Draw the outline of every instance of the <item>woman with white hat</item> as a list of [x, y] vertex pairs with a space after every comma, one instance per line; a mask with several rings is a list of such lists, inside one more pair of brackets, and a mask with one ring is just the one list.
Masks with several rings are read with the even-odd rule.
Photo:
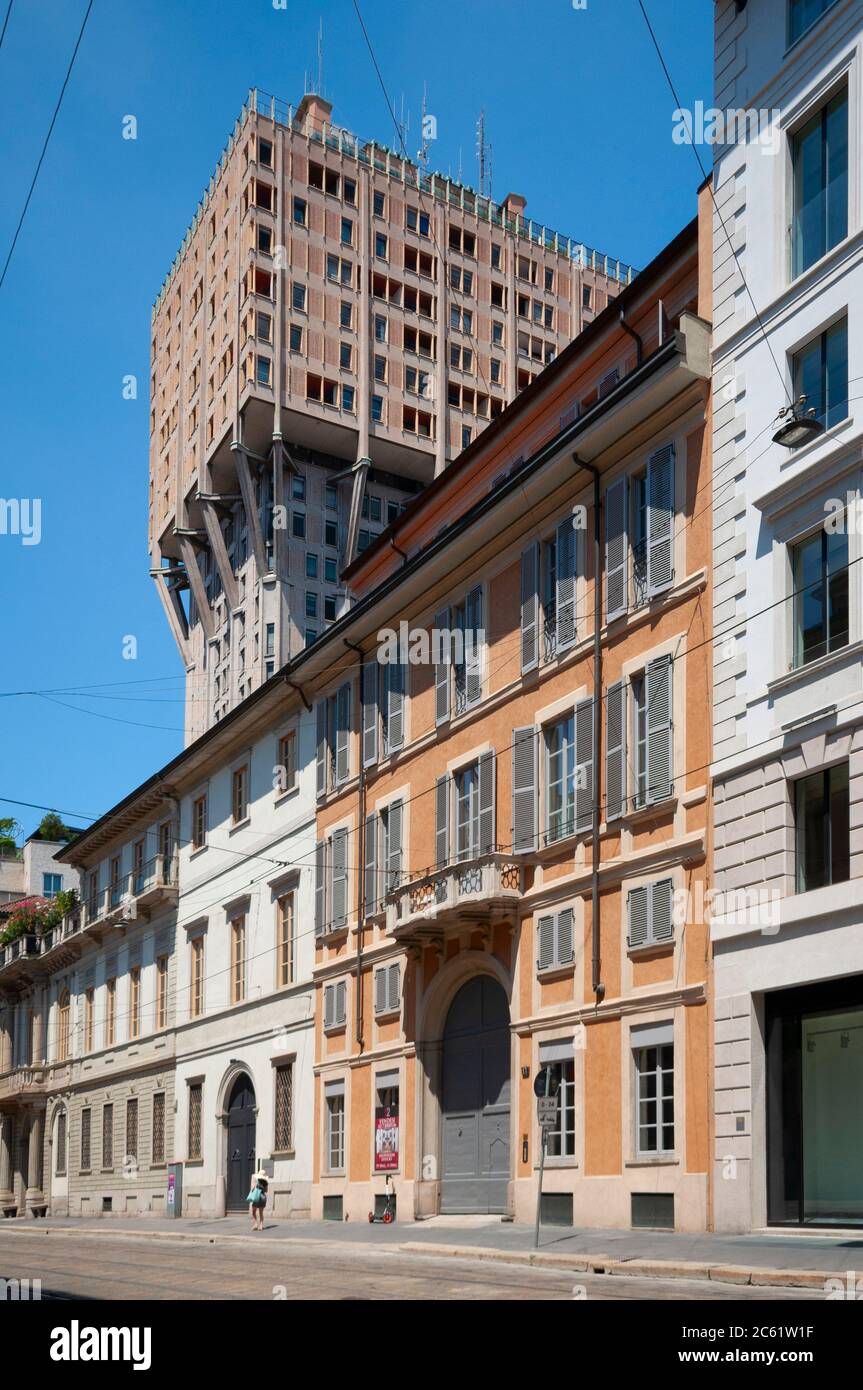
[[264, 1228], [263, 1219], [264, 1208], [266, 1204], [268, 1180], [266, 1173], [260, 1170], [254, 1174], [252, 1181], [252, 1187], [246, 1199], [249, 1203], [253, 1231], [258, 1230], [262, 1232]]

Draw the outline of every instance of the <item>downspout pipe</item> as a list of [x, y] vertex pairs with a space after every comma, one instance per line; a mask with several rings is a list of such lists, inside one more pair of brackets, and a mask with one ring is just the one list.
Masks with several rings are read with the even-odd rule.
[[595, 466], [585, 462], [577, 455], [573, 455], [573, 462], [593, 476], [594, 564], [594, 653], [593, 716], [592, 857], [591, 892], [592, 989], [599, 1004], [606, 993], [601, 977], [601, 944], [599, 904], [600, 838], [600, 739], [602, 696], [602, 656], [601, 633], [602, 611], [602, 554], [600, 509], [601, 503], [600, 472]]
[[357, 832], [359, 869], [357, 893], [358, 909], [357, 952], [357, 983], [355, 1017], [355, 1034], [360, 1053], [364, 1047], [364, 1022], [362, 977], [363, 935], [366, 916], [365, 889], [365, 831], [366, 809], [366, 773], [363, 756], [362, 712], [363, 664], [366, 657], [362, 649], [344, 637], [344, 645], [359, 656], [360, 676], [358, 684], [360, 698], [358, 704], [360, 710], [359, 727], [359, 775], [358, 780], [359, 802], [359, 812]]
[[633, 338], [636, 344], [637, 360], [637, 366], [641, 366], [643, 361], [644, 352], [643, 341], [640, 335], [631, 326], [626, 320], [625, 315], [625, 311], [621, 309], [619, 315], [619, 322], [621, 327], [629, 336]]

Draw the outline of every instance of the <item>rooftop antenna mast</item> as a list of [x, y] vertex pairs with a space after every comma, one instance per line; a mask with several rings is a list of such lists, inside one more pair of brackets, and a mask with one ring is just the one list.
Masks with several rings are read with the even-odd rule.
[[418, 166], [423, 173], [427, 172], [430, 141], [428, 130], [427, 115], [427, 87], [424, 81], [423, 88], [423, 93], [421, 123], [421, 144], [416, 157]]
[[477, 153], [479, 169], [479, 191], [481, 195], [491, 198], [492, 192], [492, 147], [486, 138], [484, 110], [481, 110], [477, 124]]
[[410, 115], [409, 110], [406, 119], [405, 112], [405, 98], [403, 92], [401, 98], [400, 115], [400, 119], [398, 123], [398, 130], [401, 149], [407, 150], [407, 137], [410, 126]]
[[316, 85], [312, 85], [312, 80], [308, 72], [304, 72], [304, 85], [306, 94], [315, 94], [323, 96], [323, 53], [324, 49], [323, 36], [323, 21], [321, 16], [319, 20], [319, 29], [317, 39], [317, 74]]

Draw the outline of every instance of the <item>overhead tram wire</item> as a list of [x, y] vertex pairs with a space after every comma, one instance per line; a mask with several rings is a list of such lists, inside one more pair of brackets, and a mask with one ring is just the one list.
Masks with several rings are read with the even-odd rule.
[[0, 32], [0, 49], [5, 38], [13, 3], [13, 0], [9, 0], [2, 28]]

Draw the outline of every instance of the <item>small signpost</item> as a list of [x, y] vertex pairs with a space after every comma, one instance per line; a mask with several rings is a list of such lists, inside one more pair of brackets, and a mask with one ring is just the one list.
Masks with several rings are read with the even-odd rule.
[[537, 1119], [541, 1129], [541, 1149], [535, 1227], [534, 1248], [538, 1248], [541, 1208], [542, 1190], [547, 1133], [556, 1127], [558, 1109], [557, 1092], [559, 1088], [559, 1076], [555, 1074], [548, 1065], [540, 1069], [534, 1078], [534, 1091], [537, 1098]]

